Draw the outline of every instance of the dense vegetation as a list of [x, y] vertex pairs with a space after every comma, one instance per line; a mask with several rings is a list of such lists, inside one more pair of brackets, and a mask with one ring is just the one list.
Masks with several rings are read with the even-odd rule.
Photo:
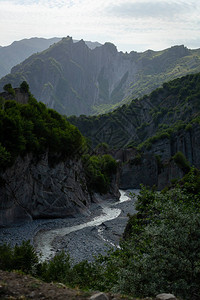
[[110, 250], [106, 256], [100, 256], [92, 263], [83, 261], [75, 265], [73, 264], [69, 254], [61, 253], [57, 255], [49, 262], [39, 263], [33, 248], [28, 242], [22, 244], [22, 246], [17, 246], [13, 249], [7, 245], [0, 245], [0, 267], [4, 270], [20, 269], [24, 272], [28, 272], [48, 282], [55, 281], [62, 282], [72, 287], [78, 287], [85, 289], [112, 291], [139, 297], [140, 296], [144, 297], [158, 294], [164, 292], [170, 292], [184, 299], [188, 299], [198, 300], [200, 292], [200, 269], [199, 267], [200, 259], [200, 172], [196, 168], [191, 168], [187, 175], [175, 185], [160, 193], [142, 187], [141, 192], [136, 204], [137, 214], [130, 216], [128, 224], [125, 231], [124, 238], [121, 242], [121, 248], [116, 250]]
[[60, 154], [62, 158], [76, 154], [78, 149], [84, 146], [85, 140], [77, 128], [68, 122], [60, 115], [56, 111], [49, 109], [41, 102], [38, 103], [31, 95], [28, 104], [23, 105], [13, 100], [3, 101], [0, 105], [0, 168], [4, 168], [10, 165], [19, 154], [23, 155], [28, 152], [32, 152], [38, 154], [42, 154], [48, 149], [50, 153], [56, 153]]
[[84, 169], [86, 174], [87, 183], [90, 190], [94, 190], [101, 193], [106, 193], [109, 189], [112, 175], [116, 173], [117, 169], [117, 163], [113, 157], [112, 159], [112, 156], [107, 154], [103, 155], [91, 155], [87, 154], [82, 157]]
[[[29, 93], [29, 100], [27, 104], [21, 104], [13, 100], [6, 100], [0, 97], [0, 171], [12, 165], [19, 155], [23, 156], [27, 153], [31, 153], [38, 158], [48, 150], [49, 162], [53, 164], [57, 162], [68, 158], [77, 157], [81, 158], [84, 166], [87, 182], [87, 186], [90, 192], [94, 191], [102, 193], [105, 193], [109, 190], [112, 176], [116, 171], [117, 167], [116, 162], [110, 155], [102, 155], [90, 154], [86, 140], [75, 126], [71, 124], [62, 116], [54, 110], [46, 107], [45, 104], [36, 101], [29, 91], [29, 86], [24, 80], [20, 86], [21, 93]], [[15, 92], [11, 84], [6, 84], [5, 89], [12, 97]]]
[[152, 144], [160, 139], [169, 138], [175, 133], [183, 129], [189, 130], [194, 123], [199, 123], [200, 118], [199, 114], [200, 80], [200, 73], [196, 74], [192, 74], [163, 84], [163, 87], [155, 90], [148, 96], [144, 96], [143, 98], [134, 100], [129, 104], [124, 105], [112, 112], [98, 116], [86, 116], [82, 115], [79, 117], [72, 116], [68, 118], [69, 121], [78, 127], [81, 132], [86, 136], [92, 140], [93, 145], [96, 145], [101, 142], [106, 142], [109, 146], [117, 148], [130, 145], [135, 146], [150, 148]]

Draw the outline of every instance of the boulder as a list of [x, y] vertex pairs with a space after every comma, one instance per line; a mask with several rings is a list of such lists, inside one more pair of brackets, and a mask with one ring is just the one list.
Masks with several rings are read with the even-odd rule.
[[104, 293], [97, 293], [93, 295], [90, 297], [90, 300], [109, 300], [108, 296]]
[[162, 293], [164, 294], [160, 294], [156, 296], [156, 300], [176, 300], [177, 298], [172, 294]]

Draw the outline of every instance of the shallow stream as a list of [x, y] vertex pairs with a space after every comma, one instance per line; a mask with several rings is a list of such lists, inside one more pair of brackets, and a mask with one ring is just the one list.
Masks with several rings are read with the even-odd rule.
[[35, 238], [35, 243], [37, 246], [37, 251], [40, 252], [42, 261], [47, 260], [54, 256], [58, 251], [63, 250], [70, 252], [70, 254], [76, 262], [85, 259], [91, 260], [91, 255], [103, 253], [110, 247], [118, 247], [119, 240], [127, 223], [127, 213], [135, 213], [134, 204], [136, 197], [131, 197], [128, 192], [132, 192], [136, 195], [139, 195], [139, 190], [132, 190], [126, 191], [120, 190], [121, 197], [118, 202], [108, 201], [101, 201], [98, 205], [101, 209], [100, 215], [93, 217], [91, 215], [91, 220], [72, 226], [63, 227], [45, 231], [40, 231]]

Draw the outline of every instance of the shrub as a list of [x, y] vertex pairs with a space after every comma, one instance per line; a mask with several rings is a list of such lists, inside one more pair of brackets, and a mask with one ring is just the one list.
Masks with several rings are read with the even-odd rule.
[[95, 191], [103, 194], [107, 192], [108, 192], [110, 185], [111, 179], [113, 174], [115, 174], [117, 169], [117, 164], [114, 158], [113, 159], [111, 155], [105, 154], [107, 155], [97, 155], [99, 156], [93, 155], [94, 156], [84, 155], [83, 158], [83, 163], [86, 174], [87, 180], [87, 184], [90, 191]]
[[142, 197], [148, 198], [151, 205], [148, 204], [150, 217], [146, 224], [138, 222], [138, 217], [131, 218], [132, 227], [132, 235], [129, 234], [129, 239], [122, 248], [123, 253], [121, 253], [118, 259], [118, 265], [121, 265], [120, 272], [120, 276], [116, 288], [122, 293], [143, 297], [165, 292], [166, 290], [184, 299], [197, 299], [200, 292], [199, 286], [200, 282], [200, 271], [199, 267], [200, 255], [199, 249], [200, 245], [200, 210], [196, 208], [193, 204], [187, 205], [188, 197], [179, 187], [162, 194], [154, 193], [154, 196], [143, 189], [143, 195], [140, 196], [140, 203], [147, 203]]
[[30, 241], [23, 241], [21, 245], [16, 244], [14, 248], [13, 247], [12, 249], [10, 245], [0, 245], [0, 269], [9, 271], [14, 270], [20, 270], [26, 273], [31, 273], [34, 269], [38, 262], [38, 258], [35, 251], [33, 247], [30, 243]]
[[9, 83], [7, 84], [5, 84], [3, 88], [3, 89], [13, 96], [15, 96], [15, 90], [13, 89], [11, 84]]
[[70, 256], [62, 251], [62, 252], [56, 255], [53, 259], [48, 262], [45, 262], [40, 265], [38, 269], [38, 276], [44, 280], [48, 282], [55, 281], [69, 284], [71, 281], [71, 271]]
[[11, 161], [11, 154], [7, 151], [6, 151], [5, 147], [2, 146], [0, 142], [0, 169], [6, 168], [10, 165]]
[[29, 93], [29, 86], [27, 82], [25, 81], [23, 81], [20, 85], [20, 91], [23, 93]]
[[141, 153], [137, 153], [134, 158], [130, 160], [130, 164], [133, 165], [140, 165], [142, 162], [142, 157]]
[[179, 151], [172, 157], [175, 162], [178, 166], [184, 173], [188, 173], [190, 171], [190, 167], [189, 163], [182, 152], [180, 151]]

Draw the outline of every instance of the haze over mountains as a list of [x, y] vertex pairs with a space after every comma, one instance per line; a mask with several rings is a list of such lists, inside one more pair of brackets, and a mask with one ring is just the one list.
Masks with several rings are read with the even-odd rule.
[[175, 46], [162, 51], [153, 51], [149, 50], [142, 53], [138, 53], [133, 51], [129, 53], [118, 52], [116, 46], [110, 43], [107, 43], [94, 49], [90, 49], [83, 40], [76, 43], [73, 42], [72, 38], [67, 37], [43, 51], [33, 55], [20, 64], [12, 68], [11, 73], [0, 80], [0, 89], [2, 90], [4, 85], [9, 82], [14, 86], [18, 86], [24, 79], [28, 82], [31, 91], [36, 98], [62, 114], [71, 115], [102, 113], [113, 109], [121, 104], [129, 102], [132, 98], [137, 98], [149, 93], [156, 88], [162, 85], [162, 83], [184, 75], [200, 71], [200, 49], [194, 50], [190, 50], [183, 46]]
[[[30, 56], [31, 55], [35, 53], [40, 52], [46, 49], [51, 45], [60, 41], [62, 39], [57, 37], [48, 39], [34, 37], [36, 38], [25, 39], [18, 41], [14, 41], [11, 45], [2, 47], [1, 45], [0, 48], [0, 78], [4, 76], [9, 73], [10, 73], [11, 69], [11, 68], [20, 63]], [[100, 43], [87, 41], [86, 43], [88, 47], [92, 49], [96, 47], [101, 45]], [[78, 40], [74, 40], [74, 42], [78, 42]]]
[[3, 47], [0, 48], [0, 77], [4, 76], [10, 72], [12, 67], [21, 62], [28, 57], [34, 53], [36, 53], [44, 50], [54, 43], [58, 42], [61, 38], [53, 38], [49, 39], [39, 38], [33, 38], [29, 39], [25, 39], [18, 41], [14, 41], [11, 45]]

